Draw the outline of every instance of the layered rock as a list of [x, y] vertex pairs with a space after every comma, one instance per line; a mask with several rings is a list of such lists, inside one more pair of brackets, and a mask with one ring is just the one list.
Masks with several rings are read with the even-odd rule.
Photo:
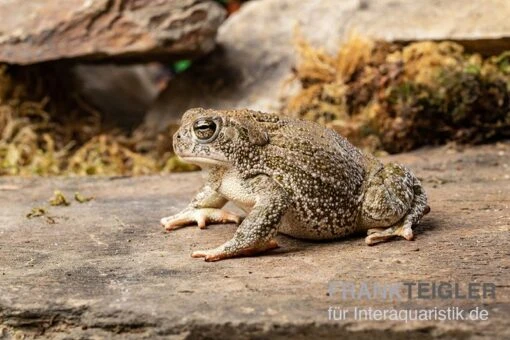
[[29, 64], [62, 59], [89, 59], [109, 58], [117, 60], [148, 60], [198, 56], [209, 52], [214, 48], [216, 31], [225, 17], [225, 10], [213, 0], [68, 0], [64, 1], [50, 0], [12, 0], [0, 2], [0, 12], [2, 16], [0, 23], [0, 62], [19, 64]]

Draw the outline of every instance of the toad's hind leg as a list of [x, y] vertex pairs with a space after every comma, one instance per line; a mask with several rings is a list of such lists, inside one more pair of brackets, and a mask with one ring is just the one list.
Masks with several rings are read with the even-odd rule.
[[379, 228], [369, 229], [367, 232], [368, 236], [364, 239], [367, 245], [372, 245], [389, 240], [390, 239], [397, 236], [401, 236], [407, 240], [412, 240], [414, 236], [411, 228], [412, 224], [402, 223], [399, 222], [395, 225], [385, 229]]
[[367, 235], [365, 242], [370, 245], [385, 241], [397, 236], [400, 236], [408, 240], [412, 240], [414, 236], [412, 230], [412, 226], [417, 223], [424, 214], [428, 213], [430, 209], [427, 205], [427, 200], [426, 195], [418, 179], [406, 168], [398, 164], [391, 163], [386, 165], [369, 179], [367, 190], [364, 198], [361, 215], [361, 225], [364, 229], [368, 229]]

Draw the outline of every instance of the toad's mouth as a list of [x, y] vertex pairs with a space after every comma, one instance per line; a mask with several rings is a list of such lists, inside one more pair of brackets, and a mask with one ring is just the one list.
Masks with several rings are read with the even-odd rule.
[[199, 165], [223, 165], [223, 166], [227, 165], [227, 162], [214, 159], [196, 156], [185, 156], [179, 155], [179, 158], [188, 163]]

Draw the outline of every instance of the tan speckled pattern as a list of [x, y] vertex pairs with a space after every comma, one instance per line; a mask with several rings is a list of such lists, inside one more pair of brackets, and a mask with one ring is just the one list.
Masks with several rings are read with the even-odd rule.
[[311, 239], [331, 239], [345, 236], [357, 231], [378, 228], [367, 237], [367, 244], [373, 244], [397, 235], [412, 239], [412, 227], [428, 210], [426, 196], [417, 178], [405, 167], [392, 163], [384, 165], [376, 159], [363, 153], [338, 134], [315, 123], [248, 110], [229, 110], [225, 111], [198, 109], [191, 109], [184, 114], [181, 127], [174, 137], [174, 149], [178, 155], [189, 161], [210, 169], [209, 179], [185, 212], [165, 219], [161, 222], [169, 229], [183, 221], [183, 213], [187, 216], [187, 223], [193, 222], [197, 210], [214, 208], [219, 210], [228, 201], [232, 201], [249, 213], [232, 239], [220, 247], [211, 250], [196, 252], [195, 256], [213, 260], [258, 252], [275, 246], [271, 241], [277, 231], [296, 237]]

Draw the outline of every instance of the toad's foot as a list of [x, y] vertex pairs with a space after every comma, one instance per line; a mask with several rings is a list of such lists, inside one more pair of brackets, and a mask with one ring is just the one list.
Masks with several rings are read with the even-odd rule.
[[225, 244], [216, 248], [207, 250], [197, 251], [193, 252], [191, 256], [197, 258], [204, 257], [206, 261], [216, 261], [229, 258], [240, 256], [249, 256], [279, 247], [276, 241], [271, 240], [266, 243], [256, 246], [233, 250]]
[[238, 224], [241, 222], [241, 217], [227, 212], [221, 209], [209, 208], [201, 208], [199, 209], [186, 209], [178, 214], [162, 218], [160, 222], [168, 231], [196, 223], [201, 229], [205, 229], [208, 224], [221, 223], [228, 223], [230, 222]]
[[412, 240], [414, 236], [411, 228], [412, 224], [410, 223], [404, 223], [402, 224], [398, 224], [394, 226], [385, 229], [383, 228], [374, 228], [367, 231], [368, 236], [364, 239], [367, 245], [372, 245], [389, 240], [390, 239], [397, 236], [401, 236], [407, 240]]

